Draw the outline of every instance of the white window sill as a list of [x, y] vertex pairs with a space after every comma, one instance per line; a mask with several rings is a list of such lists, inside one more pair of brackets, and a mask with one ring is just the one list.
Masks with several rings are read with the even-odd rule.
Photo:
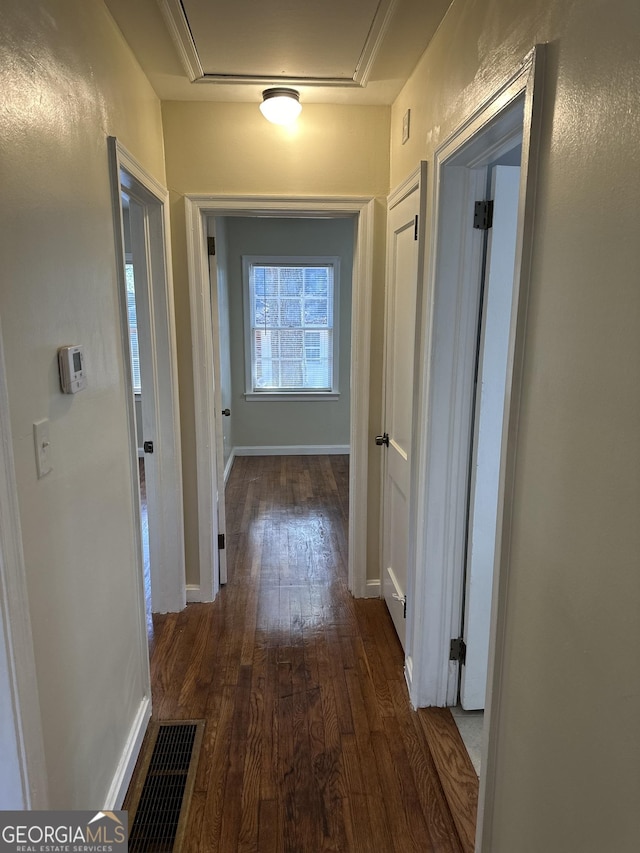
[[274, 402], [297, 401], [295, 402], [308, 401], [320, 401], [337, 400], [340, 396], [340, 392], [288, 392], [266, 391], [264, 392], [248, 392], [244, 395], [246, 400], [252, 402], [259, 401], [263, 402], [267, 401]]

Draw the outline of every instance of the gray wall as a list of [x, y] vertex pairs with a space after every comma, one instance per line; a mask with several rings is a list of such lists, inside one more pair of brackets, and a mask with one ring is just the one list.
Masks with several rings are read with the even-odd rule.
[[[232, 385], [231, 419], [235, 447], [319, 445], [349, 445], [351, 286], [353, 259], [354, 219], [278, 219], [227, 217], [226, 222], [226, 264], [228, 279], [231, 381]], [[245, 373], [242, 255], [281, 255], [340, 256], [339, 375], [340, 398], [336, 400], [301, 401], [245, 401]]]

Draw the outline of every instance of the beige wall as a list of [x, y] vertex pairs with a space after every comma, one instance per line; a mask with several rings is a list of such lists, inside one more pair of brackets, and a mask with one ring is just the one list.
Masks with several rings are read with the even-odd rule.
[[[422, 157], [432, 162], [435, 148], [511, 73], [536, 42], [549, 42], [533, 261], [517, 463], [503, 697], [499, 707], [500, 729], [493, 841], [485, 853], [625, 853], [637, 850], [640, 833], [640, 672], [634, 650], [640, 647], [640, 366], [640, 247], [634, 213], [640, 194], [640, 62], [640, 6], [633, 0], [605, 4], [596, 0], [529, 3], [522, 0], [455, 0], [434, 40], [391, 110], [391, 184], [398, 182]], [[401, 146], [402, 115], [411, 108], [412, 138]]]
[[[232, 195], [324, 196], [385, 197], [389, 189], [389, 107], [359, 107], [306, 105], [293, 130], [266, 123], [255, 104], [164, 102], [162, 106], [168, 184], [172, 198], [172, 231], [182, 426], [187, 582], [196, 585], [199, 579], [193, 407], [193, 385], [183, 195], [193, 193]], [[379, 452], [371, 452], [369, 469], [370, 497], [368, 575], [378, 577], [379, 495]], [[374, 342], [383, 340], [382, 307], [384, 300], [384, 236], [376, 241], [372, 330]], [[381, 429], [381, 371], [373, 368], [371, 386], [371, 437]], [[376, 237], [384, 235], [384, 204], [376, 204]], [[378, 359], [377, 346], [372, 357]]]
[[[55, 807], [91, 809], [102, 806], [148, 684], [145, 677], [146, 644], [139, 631], [138, 592], [128, 443], [106, 137], [114, 133], [159, 180], [164, 180], [160, 105], [99, 0], [8, 0], [3, 4], [0, 133], [3, 166], [2, 198], [0, 314], [4, 340], [22, 528], [51, 803]], [[73, 397], [60, 394], [56, 363], [56, 348], [70, 343], [84, 343], [89, 387]], [[49, 417], [53, 471], [41, 480], [36, 479], [32, 422]]]

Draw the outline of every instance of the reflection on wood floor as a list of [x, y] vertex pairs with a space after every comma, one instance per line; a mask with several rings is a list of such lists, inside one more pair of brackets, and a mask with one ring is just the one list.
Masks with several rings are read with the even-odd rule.
[[[347, 589], [348, 456], [318, 457], [246, 457], [236, 459], [227, 489], [227, 530], [229, 581], [213, 604], [191, 604], [182, 613], [154, 616], [155, 630], [151, 659], [154, 716], [158, 719], [206, 719], [206, 728], [184, 850], [193, 851], [305, 853], [340, 851], [451, 853], [474, 849], [461, 841], [429, 748], [424, 721], [410, 706], [403, 671], [403, 654], [384, 604], [379, 599], [353, 600]], [[440, 757], [452, 749], [445, 732]]]
[[138, 461], [139, 469], [140, 497], [141, 530], [143, 554], [143, 577], [145, 601], [145, 610], [147, 635], [150, 640], [153, 636], [153, 627], [151, 599], [150, 560], [148, 519], [146, 485], [144, 457], [139, 457]]

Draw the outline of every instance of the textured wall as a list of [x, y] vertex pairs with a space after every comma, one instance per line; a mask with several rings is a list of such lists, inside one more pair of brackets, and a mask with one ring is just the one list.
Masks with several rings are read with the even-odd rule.
[[[0, 301], [22, 528], [51, 802], [54, 807], [91, 809], [102, 806], [143, 696], [148, 690], [145, 672], [146, 643], [139, 630], [138, 593], [128, 440], [106, 137], [116, 134], [149, 171], [164, 181], [160, 105], [100, 0], [8, 0], [3, 4], [0, 135], [3, 170], [0, 251], [3, 260]], [[84, 344], [89, 388], [72, 397], [61, 395], [55, 353], [60, 345], [77, 343]], [[36, 477], [32, 422], [49, 417], [53, 471], [40, 481]]]
[[[640, 194], [640, 112], [638, 108], [640, 8], [636, 2], [486, 0], [455, 0], [436, 36], [393, 107], [391, 131], [391, 184], [403, 177], [420, 157], [431, 161], [435, 150], [515, 69], [535, 43], [548, 42], [536, 222], [513, 513], [513, 546], [509, 576], [503, 699], [499, 708], [500, 729], [493, 841], [485, 853], [591, 853], [636, 851], [640, 834], [640, 772], [640, 669], [622, 649], [640, 647], [640, 440], [640, 287], [640, 246], [633, 212]], [[412, 139], [401, 146], [402, 115], [411, 108]]]

